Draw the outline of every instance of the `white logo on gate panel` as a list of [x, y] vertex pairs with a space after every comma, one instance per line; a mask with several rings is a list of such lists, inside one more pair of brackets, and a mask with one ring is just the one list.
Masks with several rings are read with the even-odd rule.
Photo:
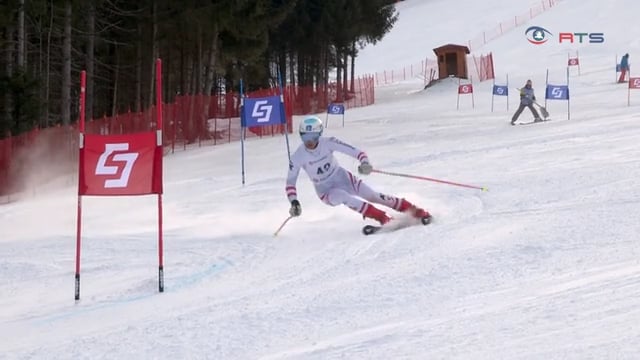
[[273, 108], [273, 106], [269, 104], [267, 100], [257, 100], [254, 105], [252, 113], [252, 117], [254, 117], [257, 123], [267, 122], [270, 120], [270, 116]]
[[464, 93], [469, 93], [470, 91], [470, 87], [466, 85], [462, 85], [464, 86], [461, 86], [461, 92]]
[[551, 92], [553, 98], [562, 98], [563, 96], [563, 90], [562, 88], [554, 87]]
[[496, 90], [497, 94], [501, 94], [500, 95], [504, 93], [504, 89], [501, 87], [500, 87], [496, 88]]
[[[140, 153], [131, 152], [129, 153], [121, 153], [113, 155], [112, 160], [118, 162], [125, 162], [120, 178], [116, 179], [105, 179], [104, 188], [127, 188], [132, 169]], [[123, 151], [129, 151], [129, 143], [116, 143], [114, 144], [105, 144], [105, 150], [99, 157], [95, 173], [97, 175], [116, 175], [121, 167], [119, 166], [109, 166], [105, 163], [114, 152]]]
[[336, 114], [337, 114], [341, 112], [341, 108], [339, 106], [333, 105], [331, 108], [331, 113]]
[[640, 88], [640, 78], [634, 78], [633, 80], [632, 87], [635, 88]]

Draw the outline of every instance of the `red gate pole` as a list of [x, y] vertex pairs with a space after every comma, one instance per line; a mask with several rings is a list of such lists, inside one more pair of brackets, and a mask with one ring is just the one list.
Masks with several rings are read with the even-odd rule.
[[[162, 63], [161, 59], [157, 59], [156, 62], [156, 166], [160, 166], [161, 169], [159, 173], [162, 179], [163, 133], [162, 135], [163, 122], [162, 82]], [[157, 193], [158, 215], [158, 249], [159, 283], [159, 292], [164, 292], [163, 255], [163, 217], [162, 190]], [[163, 181], [160, 179], [154, 179], [154, 181]]]
[[77, 211], [76, 247], [75, 272], [75, 299], [77, 302], [80, 298], [80, 265], [81, 243], [82, 206], [82, 199], [81, 190], [84, 183], [84, 176], [82, 172], [84, 159], [84, 143], [85, 121], [86, 78], [86, 71], [82, 71], [80, 81], [80, 98], [79, 121], [78, 127], [79, 135], [79, 160], [78, 188]]

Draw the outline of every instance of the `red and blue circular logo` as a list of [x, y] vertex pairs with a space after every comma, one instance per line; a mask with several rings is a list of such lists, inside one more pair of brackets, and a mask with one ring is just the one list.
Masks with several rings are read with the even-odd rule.
[[537, 26], [532, 26], [528, 28], [524, 31], [528, 41], [533, 44], [538, 45], [543, 44], [548, 41], [552, 33], [544, 28]]

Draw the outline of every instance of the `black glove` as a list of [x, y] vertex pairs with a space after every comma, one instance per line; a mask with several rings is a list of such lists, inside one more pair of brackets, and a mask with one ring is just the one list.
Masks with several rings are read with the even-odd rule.
[[299, 201], [297, 200], [292, 200], [291, 203], [291, 207], [289, 211], [289, 214], [294, 217], [300, 216], [301, 214], [301, 206]]
[[357, 169], [358, 169], [359, 174], [365, 175], [369, 175], [372, 171], [373, 170], [372, 165], [367, 162], [364, 162], [360, 164]]

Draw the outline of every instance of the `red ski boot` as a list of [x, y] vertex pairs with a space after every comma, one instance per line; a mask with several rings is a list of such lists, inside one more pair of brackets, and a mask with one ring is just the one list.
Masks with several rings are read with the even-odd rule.
[[401, 199], [399, 207], [397, 210], [401, 212], [409, 213], [411, 215], [416, 218], [421, 219], [422, 223], [426, 225], [431, 221], [431, 216], [428, 211], [425, 210], [416, 206], [405, 199]]
[[365, 218], [371, 218], [377, 221], [382, 225], [388, 223], [391, 219], [385, 212], [377, 208], [371, 204], [367, 204], [365, 211], [363, 214], [364, 219]]

